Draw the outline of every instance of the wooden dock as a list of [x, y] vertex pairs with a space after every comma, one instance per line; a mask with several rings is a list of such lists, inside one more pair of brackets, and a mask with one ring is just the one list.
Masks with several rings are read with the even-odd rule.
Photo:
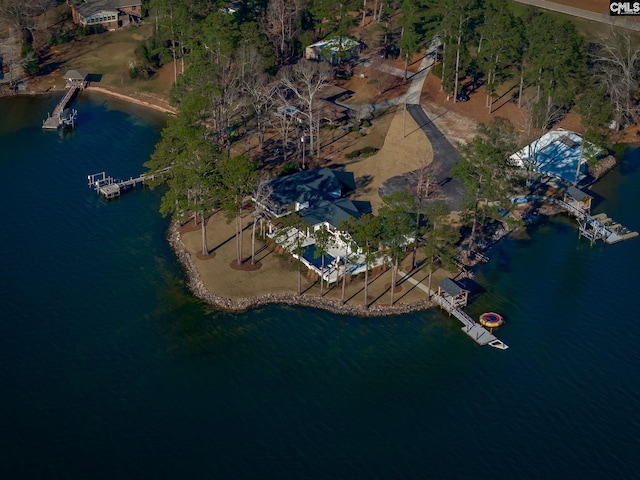
[[591, 216], [592, 221], [598, 222], [605, 233], [603, 240], [607, 243], [611, 244], [620, 242], [621, 241], [639, 236], [638, 232], [632, 231], [608, 217], [604, 212]]
[[77, 116], [77, 110], [66, 111], [67, 108], [71, 103], [81, 88], [81, 85], [77, 84], [72, 84], [55, 108], [52, 114], [47, 117], [43, 122], [42, 128], [48, 130], [56, 130], [61, 127], [68, 126], [75, 127], [75, 120]]
[[431, 300], [460, 321], [463, 325], [461, 330], [477, 343], [482, 346], [487, 345], [504, 350], [510, 347], [496, 337], [489, 331], [481, 325], [473, 320], [471, 317], [462, 310], [454, 306], [441, 296], [434, 294]]
[[593, 215], [572, 205], [557, 199], [553, 199], [554, 202], [560, 205], [568, 211], [570, 215], [575, 216], [578, 222], [580, 235], [588, 239], [592, 244], [598, 240], [601, 240], [608, 244], [613, 244], [638, 236], [637, 232], [632, 231], [611, 219], [604, 213]]
[[146, 182], [155, 180], [159, 176], [164, 176], [169, 169], [168, 167], [158, 172], [149, 174], [142, 174], [136, 177], [131, 177], [126, 180], [122, 180], [116, 179], [110, 176], [107, 176], [105, 172], [101, 172], [96, 174], [88, 175], [88, 186], [94, 189], [101, 196], [108, 200], [119, 197], [121, 194], [134, 189], [139, 186], [141, 186]]
[[456, 317], [463, 325], [461, 330], [477, 343], [482, 346], [489, 345], [495, 348], [506, 350], [509, 347], [482, 326], [476, 322], [467, 314], [462, 310], [453, 305], [443, 297], [429, 290], [429, 288], [405, 273], [401, 271], [397, 272], [403, 280], [413, 284], [418, 288], [430, 294], [430, 299], [448, 313]]
[[601, 240], [608, 244], [614, 244], [638, 236], [638, 233], [633, 231], [614, 221], [604, 213], [590, 215], [589, 211], [557, 198], [544, 196], [532, 195], [527, 195], [512, 200], [516, 202], [520, 200], [530, 201], [537, 200], [547, 201], [558, 205], [564, 209], [572, 216], [576, 217], [579, 228], [579, 235], [588, 239], [592, 244], [599, 240]]

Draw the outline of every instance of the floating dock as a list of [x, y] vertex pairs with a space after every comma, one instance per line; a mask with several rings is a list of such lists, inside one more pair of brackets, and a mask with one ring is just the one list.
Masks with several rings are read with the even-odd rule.
[[88, 175], [88, 185], [94, 189], [99, 194], [107, 200], [113, 199], [118, 197], [123, 193], [143, 184], [146, 178], [147, 177], [143, 174], [137, 177], [132, 177], [127, 180], [122, 180], [116, 179], [110, 176], [107, 176], [105, 172], [101, 172], [96, 174]]
[[467, 314], [462, 310], [453, 305], [440, 295], [433, 295], [432, 300], [444, 310], [458, 319], [463, 324], [462, 331], [478, 344], [482, 346], [487, 345], [500, 349], [505, 350], [510, 347], [493, 335], [491, 332], [475, 321]]
[[[606, 213], [599, 213], [591, 217], [592, 223], [597, 222], [598, 225], [603, 234], [603, 240], [607, 243], [612, 244], [639, 236], [638, 232], [633, 231], [609, 218]], [[589, 238], [586, 234], [587, 238]]]
[[[574, 187], [571, 190], [574, 199], [565, 196], [565, 200], [553, 197], [534, 195], [528, 195], [511, 199], [515, 203], [519, 203], [523, 201], [547, 201], [558, 205], [564, 209], [572, 216], [576, 217], [579, 229], [579, 235], [588, 239], [592, 244], [599, 240], [601, 240], [608, 244], [613, 244], [639, 236], [638, 232], [633, 231], [608, 217], [606, 213], [602, 213], [591, 215], [589, 211], [590, 209], [590, 197]], [[576, 199], [579, 196], [583, 198]], [[589, 200], [585, 202], [585, 198]]]

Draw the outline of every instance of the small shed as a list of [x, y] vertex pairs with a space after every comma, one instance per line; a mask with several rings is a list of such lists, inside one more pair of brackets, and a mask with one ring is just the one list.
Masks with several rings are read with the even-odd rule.
[[87, 81], [88, 73], [81, 70], [70, 70], [66, 72], [64, 77], [66, 81], [67, 88], [73, 85], [78, 85], [82, 87], [86, 86]]
[[464, 289], [457, 283], [453, 280], [449, 278], [445, 278], [438, 284], [438, 295], [444, 299], [450, 304], [457, 308], [462, 308], [466, 306], [468, 302], [469, 291]]
[[566, 191], [564, 195], [564, 202], [575, 207], [584, 212], [589, 214], [591, 207], [592, 197], [587, 194], [574, 186], [569, 186]]

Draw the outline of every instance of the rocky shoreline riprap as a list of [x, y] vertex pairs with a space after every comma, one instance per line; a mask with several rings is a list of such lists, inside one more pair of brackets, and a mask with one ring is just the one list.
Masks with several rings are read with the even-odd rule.
[[168, 233], [168, 241], [185, 271], [188, 279], [188, 287], [195, 296], [208, 304], [225, 311], [236, 312], [244, 311], [258, 306], [270, 304], [282, 304], [309, 307], [325, 310], [336, 314], [360, 316], [385, 316], [402, 314], [425, 310], [434, 305], [426, 300], [409, 304], [400, 304], [392, 306], [373, 306], [366, 310], [362, 305], [353, 305], [343, 304], [334, 300], [318, 296], [289, 294], [290, 293], [270, 294], [234, 299], [222, 297], [208, 290], [200, 279], [200, 275], [182, 241], [178, 226], [173, 222]]

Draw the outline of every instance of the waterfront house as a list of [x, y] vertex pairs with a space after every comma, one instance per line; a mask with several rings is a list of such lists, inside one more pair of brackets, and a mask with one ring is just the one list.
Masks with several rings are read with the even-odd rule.
[[[356, 189], [354, 173], [326, 168], [301, 171], [295, 174], [277, 177], [268, 182], [264, 190], [270, 193], [266, 198], [254, 198], [257, 207], [265, 212], [270, 219], [268, 223], [268, 236], [279, 242], [285, 249], [292, 251], [296, 240], [301, 240], [303, 251], [301, 256], [291, 253], [295, 258], [299, 258], [305, 266], [329, 282], [334, 282], [343, 274], [356, 274], [364, 270], [364, 262], [357, 250], [353, 250], [348, 234], [339, 230], [341, 222], [350, 218], [357, 218], [366, 213], [372, 213], [370, 202], [354, 201], [344, 197]], [[314, 233], [322, 227], [328, 231], [330, 238], [325, 271], [321, 270], [320, 260], [315, 257], [315, 242]], [[284, 236], [279, 219], [291, 213], [297, 211], [307, 227], [298, 229], [289, 228]], [[344, 263], [344, 258], [348, 258], [346, 269]]]
[[87, 26], [96, 26], [100, 25], [106, 30], [113, 31], [124, 27], [132, 23], [140, 24], [142, 17], [142, 0], [68, 0], [71, 10], [74, 23], [78, 25]]
[[583, 141], [582, 136], [575, 132], [559, 128], [550, 131], [512, 155], [510, 161], [512, 165], [522, 168], [530, 168], [539, 173], [546, 176], [560, 179], [568, 183], [573, 184], [584, 182], [588, 174], [588, 159], [596, 161], [606, 157], [606, 151], [589, 142]]
[[300, 171], [294, 174], [275, 177], [268, 182], [266, 187], [270, 193], [266, 199], [254, 199], [272, 218], [279, 218], [293, 211], [298, 211], [311, 208], [316, 208], [320, 202], [336, 200], [345, 196], [356, 188], [354, 177], [352, 173], [326, 168]]

